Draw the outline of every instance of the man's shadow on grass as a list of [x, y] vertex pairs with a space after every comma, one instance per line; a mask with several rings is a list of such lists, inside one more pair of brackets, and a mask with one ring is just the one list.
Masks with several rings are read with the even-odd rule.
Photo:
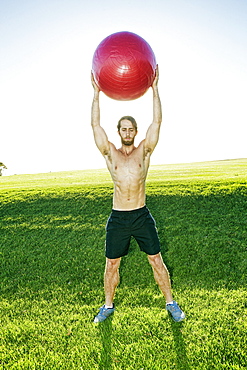
[[101, 338], [102, 346], [102, 347], [99, 364], [99, 370], [111, 370], [112, 368], [112, 321], [113, 317], [109, 317], [108, 319], [101, 323], [99, 323], [99, 329]]
[[179, 370], [191, 370], [191, 369], [187, 356], [186, 350], [186, 346], [184, 342], [182, 331], [183, 324], [182, 322], [178, 323], [174, 322], [170, 317], [171, 326], [174, 342], [174, 349], [176, 353], [176, 369]]

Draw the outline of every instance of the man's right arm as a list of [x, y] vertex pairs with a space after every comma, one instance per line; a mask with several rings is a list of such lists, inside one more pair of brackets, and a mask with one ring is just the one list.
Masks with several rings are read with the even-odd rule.
[[104, 157], [105, 156], [109, 156], [110, 150], [110, 144], [108, 140], [108, 138], [103, 128], [101, 127], [100, 122], [100, 112], [99, 99], [99, 95], [100, 91], [94, 79], [93, 74], [91, 76], [92, 80], [92, 84], [94, 89], [94, 95], [92, 104], [91, 115], [91, 123], [93, 131], [95, 141], [96, 145]]

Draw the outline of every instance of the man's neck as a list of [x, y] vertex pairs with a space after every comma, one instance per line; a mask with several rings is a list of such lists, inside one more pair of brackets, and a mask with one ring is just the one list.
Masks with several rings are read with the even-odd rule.
[[122, 145], [122, 146], [119, 150], [121, 153], [127, 156], [131, 154], [136, 148], [134, 145], [129, 145], [131, 146], [126, 145]]

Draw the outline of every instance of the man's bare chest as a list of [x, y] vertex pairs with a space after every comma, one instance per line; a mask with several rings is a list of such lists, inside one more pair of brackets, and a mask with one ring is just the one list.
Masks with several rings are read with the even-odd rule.
[[112, 164], [112, 168], [114, 171], [123, 172], [128, 172], [135, 173], [142, 172], [142, 171], [144, 167], [143, 159], [137, 156], [131, 155], [133, 156], [123, 156], [119, 155], [114, 158]]
[[116, 150], [112, 150], [110, 159], [107, 164], [110, 172], [114, 181], [122, 181], [129, 179], [129, 181], [141, 181], [145, 180], [146, 175], [148, 168], [148, 164], [144, 157], [143, 148], [144, 147], [140, 146], [134, 149], [131, 153], [122, 152], [121, 149]]

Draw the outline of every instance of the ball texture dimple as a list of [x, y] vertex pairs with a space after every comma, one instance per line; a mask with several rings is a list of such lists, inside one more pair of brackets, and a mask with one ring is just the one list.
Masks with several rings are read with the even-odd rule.
[[154, 53], [150, 46], [142, 37], [130, 32], [125, 31], [112, 34], [104, 39], [98, 46], [94, 52], [92, 66], [92, 71], [94, 75], [95, 81], [100, 89], [110, 98], [123, 101], [136, 99], [144, 95], [153, 82], [155, 76], [156, 60]]

